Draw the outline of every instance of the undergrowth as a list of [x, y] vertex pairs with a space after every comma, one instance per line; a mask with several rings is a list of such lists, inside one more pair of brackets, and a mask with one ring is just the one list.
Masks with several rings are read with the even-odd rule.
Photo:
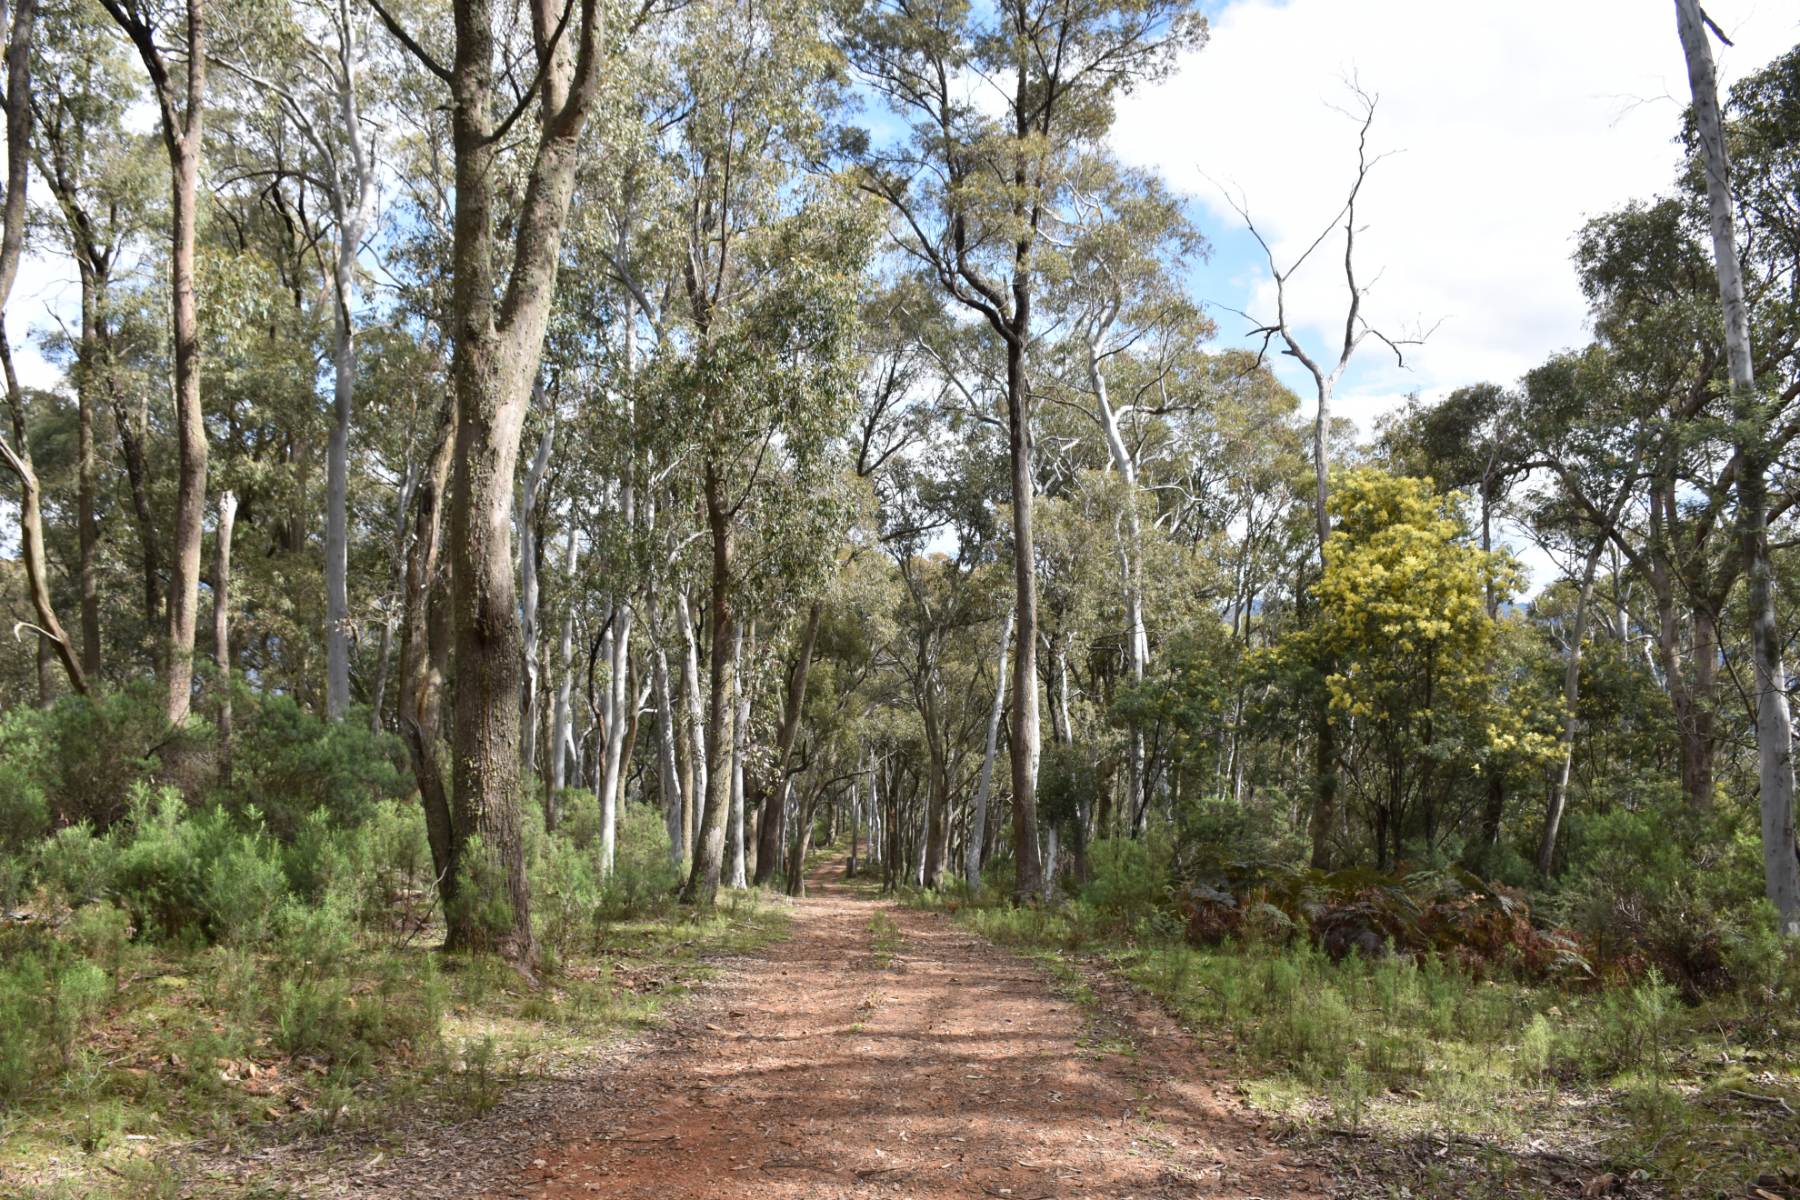
[[386, 801], [350, 832], [314, 822], [290, 842], [218, 811], [190, 810], [177, 796], [139, 791], [131, 819], [102, 836], [71, 826], [32, 849], [27, 869], [13, 868], [28, 894], [0, 898], [0, 1195], [27, 1197], [192, 1194], [221, 1186], [192, 1175], [178, 1149], [263, 1146], [344, 1131], [395, 1137], [420, 1120], [461, 1120], [492, 1108], [512, 1082], [570, 1072], [614, 1034], [652, 1023], [663, 1005], [709, 974], [708, 957], [757, 948], [785, 932], [785, 908], [754, 893], [724, 893], [713, 911], [678, 907], [661, 820], [635, 805], [622, 815], [616, 869], [608, 880], [598, 874], [585, 795], [567, 796], [568, 819], [557, 834], [529, 831], [534, 918], [545, 964], [534, 982], [497, 958], [445, 954], [418, 809]]
[[1512, 1164], [1491, 1179], [1497, 1196], [1517, 1183], [1507, 1172], [1536, 1155], [1596, 1179], [1605, 1172], [1663, 1195], [1744, 1194], [1745, 1185], [1800, 1177], [1800, 1056], [1796, 1056], [1796, 991], [1791, 960], [1777, 986], [1695, 997], [1663, 979], [1653, 966], [1630, 978], [1608, 971], [1606, 980], [1470, 962], [1454, 953], [1394, 953], [1390, 943], [1335, 956], [1323, 942], [1301, 937], [1275, 919], [1246, 921], [1213, 944], [1193, 944], [1176, 895], [1153, 885], [1152, 847], [1101, 845], [1091, 854], [1092, 882], [1061, 889], [1055, 903], [1015, 907], [992, 885], [974, 898], [960, 884], [945, 893], [908, 892], [905, 903], [953, 912], [970, 929], [1048, 964], [1071, 997], [1077, 963], [1107, 971], [1158, 998], [1212, 1053], [1236, 1065], [1238, 1099], [1252, 1111], [1329, 1140], [1374, 1139], [1392, 1144], [1427, 1136], [1478, 1148]]

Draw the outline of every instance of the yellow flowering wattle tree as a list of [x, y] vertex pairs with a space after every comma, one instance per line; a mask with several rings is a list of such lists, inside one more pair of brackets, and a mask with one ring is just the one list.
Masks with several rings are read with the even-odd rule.
[[1487, 589], [1505, 598], [1519, 583], [1511, 557], [1476, 548], [1459, 510], [1459, 495], [1435, 493], [1431, 481], [1364, 468], [1345, 471], [1334, 487], [1331, 504], [1335, 525], [1315, 593], [1317, 619], [1285, 641], [1277, 653], [1291, 662], [1330, 663], [1323, 681], [1339, 736], [1344, 802], [1364, 816], [1382, 870], [1399, 859], [1405, 842], [1418, 838], [1435, 848], [1447, 806], [1473, 791], [1465, 782], [1529, 751], [1542, 736], [1532, 715], [1510, 710], [1493, 666], [1499, 623], [1486, 612]]

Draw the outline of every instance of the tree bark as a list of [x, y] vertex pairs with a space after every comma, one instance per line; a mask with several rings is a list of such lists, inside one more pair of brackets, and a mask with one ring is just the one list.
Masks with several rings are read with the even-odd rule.
[[453, 382], [457, 392], [457, 429], [451, 500], [452, 597], [455, 646], [453, 871], [457, 876], [455, 902], [446, 906], [450, 949], [496, 951], [528, 970], [536, 960], [520, 815], [519, 731], [520, 637], [509, 518], [523, 423], [553, 301], [562, 238], [578, 160], [578, 141], [599, 85], [603, 22], [597, 0], [581, 0], [578, 26], [565, 31], [566, 9], [550, 0], [532, 0], [529, 11], [537, 71], [538, 131], [509, 224], [514, 236], [509, 272], [497, 278], [496, 188], [501, 186], [504, 137], [496, 122], [496, 15], [492, 0], [453, 0], [455, 51], [452, 67], [438, 65], [380, 9], [389, 30], [450, 87], [455, 188], [452, 261]]
[[783, 855], [786, 803], [791, 780], [787, 765], [800, 724], [811, 661], [823, 607], [816, 601], [809, 609], [807, 624], [788, 677], [784, 708], [769, 769], [771, 783], [759, 789], [761, 799], [754, 883], [762, 887], [772, 880]]
[[35, 0], [20, 0], [15, 6], [6, 49], [7, 81], [5, 115], [8, 168], [0, 250], [0, 356], [12, 425], [12, 444], [0, 437], [0, 454], [20, 482], [21, 553], [30, 597], [38, 620], [40, 697], [46, 701], [53, 690], [47, 650], [60, 662], [75, 692], [86, 695], [87, 685], [78, 654], [56, 616], [49, 593], [48, 558], [42, 530], [41, 489], [32, 460], [23, 395], [13, 367], [4, 314], [23, 249], [32, 127], [30, 49], [36, 14]]
[[217, 730], [219, 742], [219, 778], [224, 787], [231, 787], [233, 746], [232, 677], [229, 606], [231, 579], [231, 543], [238, 501], [232, 491], [227, 490], [219, 496], [215, 541], [215, 557], [213, 589], [214, 653], [217, 668], [220, 699]]
[[1014, 286], [1016, 337], [1007, 341], [1008, 448], [1013, 512], [1016, 638], [1021, 651], [1014, 656], [1013, 709], [1009, 743], [1010, 747], [1015, 865], [1014, 899], [1022, 904], [1035, 899], [1041, 891], [1038, 845], [1036, 793], [1040, 731], [1036, 655], [1027, 650], [1037, 644], [1036, 572], [1032, 520], [1034, 487], [1033, 452], [1025, 358], [1025, 338], [1029, 329], [1029, 284], [1020, 280]]
[[[608, 740], [603, 759], [601, 791], [601, 867], [603, 875], [610, 875], [615, 859], [622, 770], [629, 763], [627, 737], [615, 737]], [[609, 682], [610, 702], [615, 728], [636, 721], [629, 680], [630, 638], [634, 620], [634, 608], [628, 601], [618, 600], [615, 608], [611, 671]], [[659, 661], [652, 669], [664, 674], [663, 687], [666, 694], [666, 667]], [[624, 716], [629, 706], [634, 713], [629, 719]]]
[[[728, 886], [739, 890], [747, 888], [745, 828], [745, 759], [747, 755], [751, 710], [751, 697], [749, 689], [744, 687], [741, 672], [734, 680], [736, 710], [731, 760], [731, 810], [728, 839]], [[753, 617], [747, 623], [748, 629], [740, 631], [739, 645], [736, 653], [741, 664], [747, 648], [754, 662], [755, 622]]]
[[733, 592], [735, 586], [734, 515], [728, 510], [719, 465], [710, 462], [706, 465], [704, 482], [706, 509], [712, 544], [712, 636], [706, 748], [707, 771], [704, 807], [697, 824], [692, 870], [682, 898], [693, 904], [711, 905], [718, 889], [722, 866], [724, 830], [730, 802], [730, 760], [734, 718], [731, 694], [736, 674]]
[[81, 329], [76, 392], [78, 408], [78, 464], [77, 513], [79, 544], [79, 584], [83, 674], [97, 682], [101, 675], [101, 636], [97, 566], [98, 526], [96, 515], [96, 480], [97, 462], [94, 438], [94, 383], [98, 353], [97, 319], [98, 293], [96, 274], [86, 254], [78, 252], [78, 270], [81, 286]]
[[37, 631], [40, 638], [40, 696], [50, 690], [43, 647], [47, 646], [61, 664], [75, 692], [85, 695], [88, 689], [78, 657], [51, 604], [49, 592], [48, 562], [42, 527], [41, 488], [32, 463], [22, 396], [12, 364], [9, 342], [4, 331], [4, 313], [0, 311], [0, 364], [3, 368], [13, 427], [13, 445], [0, 437], [0, 453], [20, 483], [21, 556], [25, 569], [28, 589], [38, 622]]
[[[540, 595], [538, 529], [538, 499], [554, 443], [554, 417], [548, 420], [522, 486], [522, 502], [518, 510], [518, 529], [522, 662], [525, 677], [520, 702], [522, 717], [521, 768], [527, 775], [538, 771], [536, 731], [539, 723], [540, 685], [538, 612]], [[541, 380], [534, 387], [534, 395], [539, 407], [549, 413], [546, 395]]]
[[185, 725], [191, 709], [193, 664], [203, 532], [208, 446], [200, 393], [200, 354], [194, 274], [197, 215], [197, 175], [202, 146], [207, 59], [203, 0], [184, 0], [187, 30], [185, 89], [178, 102], [177, 84], [156, 41], [156, 31], [120, 0], [100, 1], [134, 44], [147, 70], [159, 110], [171, 177], [171, 337], [174, 347], [178, 477], [173, 529], [172, 570], [168, 594], [167, 718], [172, 725]]
[[[377, 184], [372, 148], [364, 142], [358, 93], [356, 23], [351, 20], [348, 5], [341, 3], [336, 11], [338, 76], [331, 81], [337, 94], [339, 116], [356, 191], [354, 204], [346, 193], [338, 162], [322, 137], [313, 141], [328, 156], [328, 193], [339, 235], [334, 264], [334, 392], [333, 421], [327, 447], [327, 506], [325, 548], [327, 683], [327, 709], [330, 720], [341, 720], [350, 703], [347, 504], [349, 431], [353, 413], [357, 357], [352, 309], [356, 294], [356, 257], [374, 219]], [[301, 126], [311, 133], [310, 122]]]
[[1714, 255], [1723, 312], [1740, 461], [1737, 477], [1739, 533], [1749, 595], [1766, 893], [1787, 937], [1800, 937], [1800, 854], [1795, 835], [1792, 733], [1767, 536], [1769, 452], [1766, 431], [1768, 415], [1756, 395], [1746, 303], [1736, 242], [1729, 174], [1713, 61], [1698, 0], [1676, 0], [1678, 30], [1687, 60], [1694, 112], [1706, 175]]
[[685, 585], [677, 591], [675, 612], [684, 655], [681, 698], [686, 710], [685, 728], [689, 731], [685, 746], [683, 780], [683, 796], [688, 805], [683, 809], [684, 845], [690, 855], [698, 842], [701, 799], [708, 791], [710, 753], [707, 735], [708, 726], [701, 696], [698, 650], [699, 640], [693, 617], [689, 591]]
[[652, 650], [652, 697], [655, 706], [659, 778], [672, 863], [679, 872], [687, 863], [686, 799], [677, 760], [676, 735], [677, 714], [674, 706], [666, 650], [663, 644], [655, 597], [652, 591], [648, 603]]
[[[558, 641], [558, 681], [554, 704], [550, 752], [551, 756], [551, 799], [548, 809], [548, 825], [553, 830], [560, 816], [558, 802], [553, 798], [566, 786], [566, 766], [573, 743], [571, 729], [573, 717], [572, 696], [575, 670], [573, 652], [575, 606], [572, 593], [565, 605]], [[567, 535], [564, 570], [572, 592], [578, 557], [575, 530], [572, 523]]]
[[995, 694], [989, 717], [985, 750], [973, 810], [965, 864], [965, 875], [971, 894], [978, 893], [981, 885], [982, 854], [986, 842], [987, 810], [992, 775], [1004, 707], [1008, 650], [1017, 617], [1016, 610], [1008, 612], [999, 643]]
[[1561, 737], [1562, 753], [1548, 808], [1538, 859], [1539, 873], [1546, 881], [1550, 879], [1554, 861], [1554, 851], [1565, 809], [1572, 764], [1574, 738], [1578, 727], [1577, 706], [1579, 700], [1580, 662], [1598, 563], [1607, 541], [1607, 534], [1603, 531], [1597, 536], [1592, 550], [1587, 558], [1579, 591], [1576, 612], [1570, 636], [1569, 658], [1565, 674], [1564, 702], [1565, 706], [1564, 726]]
[[453, 455], [456, 423], [454, 389], [447, 390], [440, 416], [437, 444], [416, 492], [414, 530], [406, 561], [397, 723], [408, 748], [423, 807], [438, 887], [447, 900], [455, 884], [451, 863], [453, 844], [449, 803], [437, 757], [442, 689], [448, 654], [448, 563], [439, 561], [444, 493]]
[[[162, 587], [160, 545], [156, 530], [155, 515], [149, 500], [149, 466], [139, 434], [135, 413], [128, 411], [122, 397], [113, 394], [113, 409], [116, 434], [125, 468], [139, 537], [145, 632], [153, 638], [161, 617]], [[163, 656], [159, 653], [152, 656], [157, 668], [161, 669]]]

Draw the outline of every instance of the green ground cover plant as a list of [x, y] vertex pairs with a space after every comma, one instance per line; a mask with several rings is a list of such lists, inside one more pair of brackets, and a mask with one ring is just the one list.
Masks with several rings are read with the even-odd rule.
[[[1107, 972], [1159, 999], [1236, 1076], [1238, 1093], [1250, 1110], [1323, 1142], [1395, 1149], [1431, 1138], [1488, 1161], [1456, 1187], [1490, 1187], [1492, 1194], [1531, 1194], [1531, 1165], [1637, 1182], [1663, 1196], [1742, 1195], [1747, 1184], [1800, 1177], [1799, 975], [1791, 954], [1746, 923], [1725, 958], [1736, 964], [1724, 985], [1700, 991], [1665, 976], [1651, 947], [1622, 938], [1618, 958], [1576, 961], [1582, 931], [1539, 917], [1525, 929], [1563, 955], [1538, 963], [1511, 941], [1486, 955], [1470, 953], [1465, 928], [1443, 947], [1417, 935], [1431, 911], [1410, 900], [1402, 913], [1378, 913], [1373, 895], [1442, 894], [1441, 881], [1361, 878], [1330, 907], [1315, 888], [1312, 930], [1282, 910], [1288, 898], [1265, 870], [1228, 930], [1218, 928], [1227, 880], [1168, 886], [1176, 839], [1153, 829], [1146, 839], [1092, 847], [1089, 883], [1064, 887], [1052, 904], [1015, 906], [997, 889], [908, 894], [910, 904], [951, 909], [971, 930], [1039, 959], [1076, 999], [1093, 995], [1080, 985], [1080, 967]], [[1365, 947], [1329, 937], [1347, 912], [1413, 929], [1413, 950], [1391, 931]], [[1464, 913], [1489, 911], [1495, 891], [1466, 893]], [[1590, 890], [1568, 906], [1578, 914], [1595, 899]], [[1215, 898], [1198, 906], [1191, 897], [1202, 886]]]
[[414, 802], [376, 799], [347, 821], [318, 804], [280, 838], [256, 812], [191, 806], [172, 789], [136, 785], [124, 816], [102, 835], [83, 823], [12, 844], [0, 917], [0, 1175], [7, 1195], [151, 1195], [194, 1187], [167, 1150], [205, 1140], [248, 1146], [343, 1131], [380, 1132], [423, 1119], [456, 1120], [491, 1109], [509, 1084], [573, 1069], [614, 1035], [655, 1022], [663, 1005], [709, 975], [708, 956], [753, 948], [782, 935], [784, 906], [737, 893], [704, 915], [674, 904], [675, 873], [662, 820], [639, 805], [623, 812], [614, 872], [603, 880], [595, 854], [591, 795], [570, 793], [559, 832], [530, 828], [530, 867], [544, 966], [535, 980], [490, 956], [445, 956], [422, 817]]

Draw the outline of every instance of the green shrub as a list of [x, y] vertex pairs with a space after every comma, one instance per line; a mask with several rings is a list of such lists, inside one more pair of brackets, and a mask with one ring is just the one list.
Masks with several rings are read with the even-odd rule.
[[601, 810], [598, 798], [592, 791], [579, 788], [565, 788], [557, 795], [560, 818], [556, 833], [582, 851], [590, 849], [598, 839], [601, 822]]
[[624, 805], [619, 812], [613, 870], [602, 887], [599, 912], [604, 919], [623, 920], [657, 910], [668, 904], [680, 882], [679, 873], [671, 861], [668, 831], [660, 813], [649, 804]]
[[413, 789], [405, 751], [398, 738], [369, 730], [366, 712], [353, 711], [340, 721], [329, 721], [308, 711], [286, 694], [259, 694], [240, 689], [232, 763], [232, 787], [220, 797], [227, 808], [245, 816], [254, 808], [274, 835], [284, 840], [295, 838], [308, 815], [324, 812], [335, 827], [348, 827], [362, 823], [381, 799], [404, 799]]
[[75, 1052], [77, 1039], [113, 991], [112, 980], [99, 966], [53, 942], [44, 950], [10, 954], [10, 961], [0, 968], [0, 1102], [15, 1102], [27, 1094], [42, 1075], [52, 1067], [66, 1067]]
[[215, 855], [205, 864], [203, 898], [207, 931], [213, 941], [237, 945], [259, 944], [267, 940], [278, 905], [287, 894], [287, 882], [274, 847], [261, 834], [239, 833], [222, 838]]
[[1681, 1021], [1678, 991], [1665, 983], [1653, 968], [1643, 980], [1630, 986], [1609, 989], [1602, 994], [1589, 1035], [1595, 1064], [1609, 1070], [1646, 1069], [1660, 1074], [1666, 1070], [1668, 1046]]
[[232, 835], [223, 814], [213, 813], [189, 817], [186, 804], [172, 786], [153, 791], [140, 785], [133, 793], [129, 832], [124, 835], [115, 870], [115, 887], [142, 936], [166, 940], [205, 940], [207, 920], [206, 869]]
[[546, 839], [539, 853], [534, 858], [530, 877], [533, 901], [532, 913], [540, 941], [565, 957], [592, 928], [593, 917], [600, 906], [602, 890], [594, 851], [559, 833]]
[[105, 896], [114, 888], [119, 857], [116, 843], [109, 837], [96, 836], [89, 824], [83, 823], [62, 828], [38, 844], [35, 857], [37, 885], [47, 889], [51, 895], [71, 907], [81, 906]]
[[[0, 857], [17, 854], [43, 835], [49, 829], [50, 815], [43, 779], [45, 713], [20, 706], [0, 715]], [[8, 898], [0, 893], [0, 903]]]
[[[1576, 846], [1584, 860], [1581, 875], [1567, 894], [1573, 916], [1601, 960], [1632, 977], [1651, 964], [1692, 998], [1769, 976], [1770, 967], [1743, 931], [1757, 928], [1764, 899], [1759, 827], [1741, 810], [1723, 806], [1710, 813], [1697, 813], [1677, 798], [1632, 809], [1621, 806], [1581, 822]], [[1753, 977], [1747, 981], [1734, 978], [1733, 963]]]
[[[35, 768], [49, 805], [53, 824], [86, 823], [103, 832], [128, 815], [132, 794], [162, 768], [156, 756], [169, 742], [165, 691], [153, 680], [140, 678], [114, 690], [61, 698], [42, 718], [41, 756]], [[203, 748], [210, 733], [200, 724], [184, 740], [184, 749]], [[206, 769], [205, 754], [188, 755], [196, 767]]]
[[1081, 900], [1127, 931], [1157, 910], [1165, 890], [1159, 874], [1152, 868], [1150, 850], [1146, 840], [1115, 837], [1096, 842], [1088, 851], [1089, 883], [1080, 891]]
[[150, 793], [141, 787], [134, 799], [130, 824], [122, 834], [113, 872], [115, 889], [142, 935], [178, 943], [230, 942], [239, 944], [260, 943], [270, 936], [277, 910], [289, 890], [279, 848], [257, 824], [245, 830], [224, 810], [192, 812], [172, 787]]

